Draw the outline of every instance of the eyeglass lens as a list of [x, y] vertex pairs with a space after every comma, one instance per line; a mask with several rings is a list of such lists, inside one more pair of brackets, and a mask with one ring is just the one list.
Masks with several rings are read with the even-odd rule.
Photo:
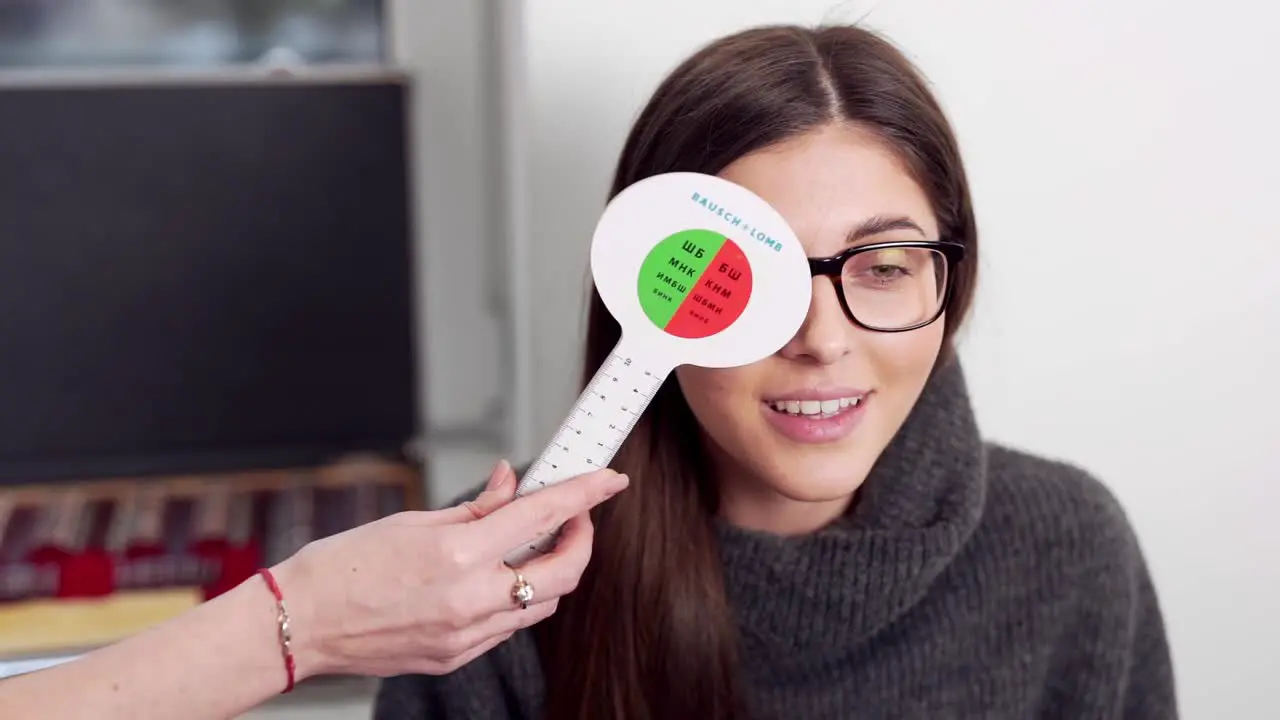
[[892, 247], [857, 254], [847, 260], [843, 268], [841, 284], [849, 310], [860, 323], [875, 328], [887, 330], [907, 328], [934, 318], [938, 312], [947, 284], [948, 265], [946, 256], [936, 250], [924, 248]]

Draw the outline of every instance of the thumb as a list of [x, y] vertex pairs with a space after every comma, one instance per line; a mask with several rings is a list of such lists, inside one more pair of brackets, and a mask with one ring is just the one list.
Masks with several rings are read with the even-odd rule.
[[517, 482], [515, 474], [513, 469], [508, 461], [502, 459], [494, 469], [482, 493], [473, 500], [462, 504], [476, 520], [481, 519], [508, 502], [514, 497]]
[[515, 477], [510, 463], [503, 458], [495, 467], [484, 489], [486, 493], [501, 489], [510, 478]]

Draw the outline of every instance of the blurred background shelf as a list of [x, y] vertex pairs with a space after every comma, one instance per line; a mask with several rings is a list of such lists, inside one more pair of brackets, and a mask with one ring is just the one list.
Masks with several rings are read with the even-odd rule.
[[421, 472], [410, 463], [358, 456], [315, 468], [279, 469], [248, 472], [0, 487], [0, 676], [35, 668], [123, 638], [174, 617], [252, 577], [258, 567], [274, 565], [310, 542], [404, 510], [423, 508]]
[[122, 593], [102, 598], [40, 599], [0, 605], [0, 678], [37, 670], [74, 659], [85, 651], [120, 640], [186, 612], [202, 601], [200, 588], [171, 588]]
[[[523, 28], [519, 3], [422, 4], [403, 0], [215, 2], [177, 5], [159, 0], [58, 4], [27, 0], [0, 4], [0, 134], [17, 141], [0, 143], [0, 429], [0, 488], [44, 498], [57, 488], [126, 483], [197, 486], [247, 474], [315, 468], [367, 453], [404, 468], [406, 507], [427, 507], [483, 479], [496, 456], [526, 457], [540, 440], [530, 440], [526, 257], [520, 168], [511, 165], [522, 143], [518, 104]], [[188, 587], [73, 600], [8, 600], [0, 611], [0, 674], [30, 671], [166, 618], [208, 594], [208, 588]], [[325, 678], [251, 713], [247, 717], [367, 717], [370, 682]], [[24, 583], [58, 585], [39, 575], [0, 582], [8, 596]], [[77, 503], [65, 502], [50, 517], [73, 517]], [[66, 621], [72, 629], [32, 631]]]
[[425, 507], [427, 474], [421, 429], [420, 326], [409, 141], [412, 87], [406, 74], [372, 66], [275, 75], [241, 72], [80, 74], [0, 79], [0, 136], [23, 139], [0, 144], [0, 412], [0, 675], [34, 669], [138, 632], [214, 596], [317, 539], [404, 509]]

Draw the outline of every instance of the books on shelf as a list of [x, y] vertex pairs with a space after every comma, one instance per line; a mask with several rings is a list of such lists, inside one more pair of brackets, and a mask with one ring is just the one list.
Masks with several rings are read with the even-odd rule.
[[181, 477], [121, 479], [0, 488], [0, 657], [79, 650], [126, 636], [229, 590], [253, 575], [259, 567], [274, 565], [314, 540], [344, 531], [413, 506], [420, 475], [414, 466], [391, 462], [361, 460], [320, 467]]

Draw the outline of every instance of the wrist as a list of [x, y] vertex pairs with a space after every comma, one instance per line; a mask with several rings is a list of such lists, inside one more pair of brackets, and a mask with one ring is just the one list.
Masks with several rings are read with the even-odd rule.
[[[295, 684], [308, 678], [332, 672], [331, 662], [324, 650], [324, 643], [320, 633], [326, 624], [317, 616], [321, 598], [316, 597], [314, 575], [305, 558], [299, 553], [274, 566], [269, 569], [281, 594], [287, 611], [290, 635], [289, 649], [293, 657]], [[282, 646], [281, 669], [285, 669]], [[271, 600], [274, 610], [275, 598], [271, 595]], [[274, 630], [279, 631], [278, 624]]]

